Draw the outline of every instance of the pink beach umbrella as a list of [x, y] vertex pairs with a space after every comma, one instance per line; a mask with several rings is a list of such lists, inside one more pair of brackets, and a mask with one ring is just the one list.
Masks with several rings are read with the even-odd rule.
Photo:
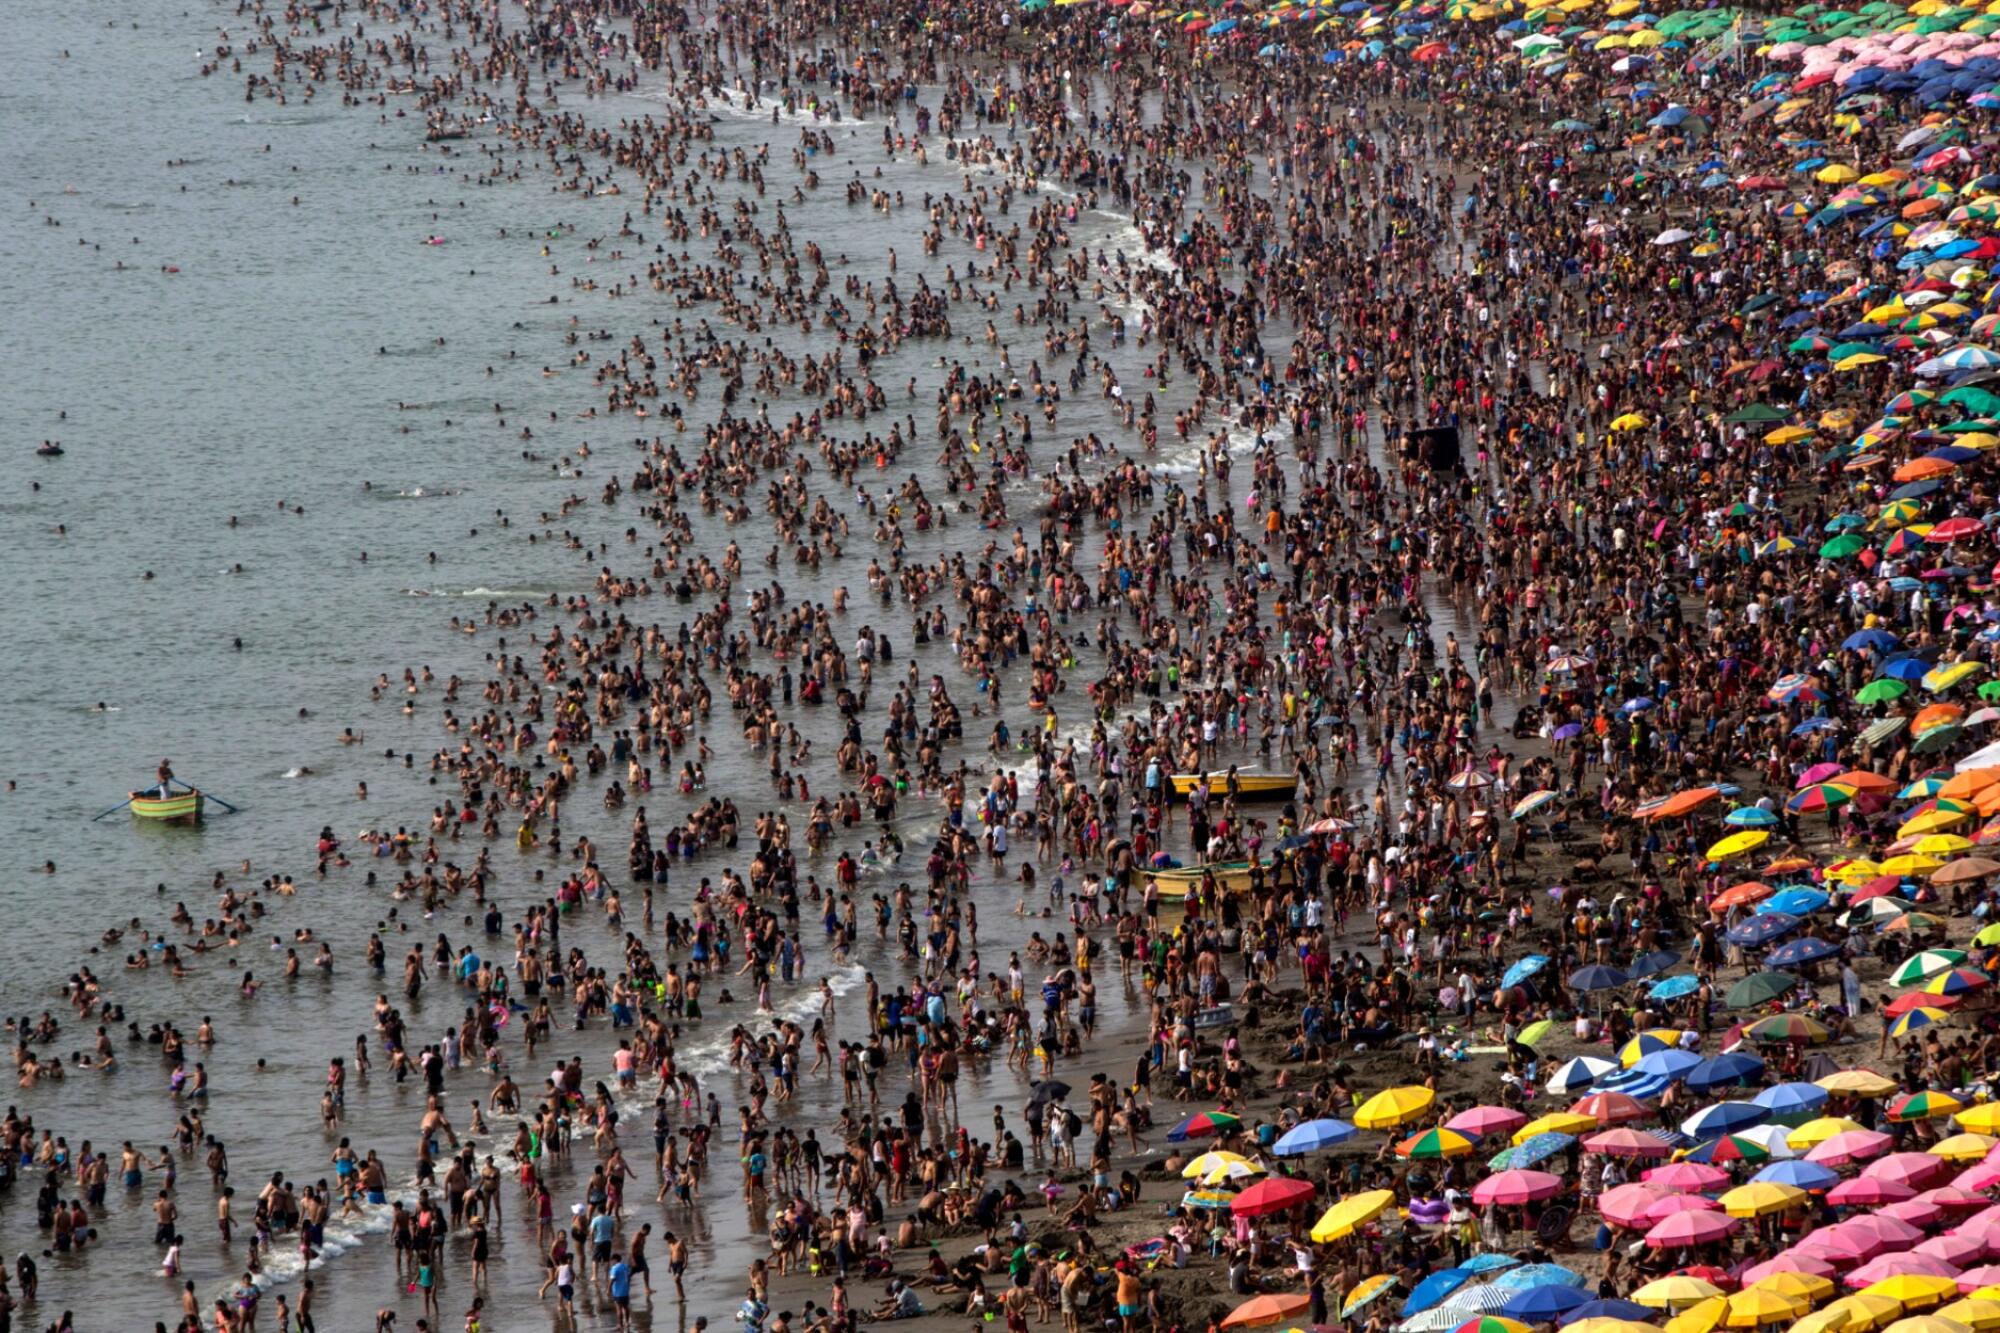
[[1861, 1173], [1864, 1178], [1890, 1180], [1911, 1186], [1913, 1190], [1920, 1189], [1950, 1176], [1951, 1168], [1943, 1159], [1923, 1152], [1898, 1152], [1870, 1163]]
[[1458, 1114], [1446, 1123], [1446, 1128], [1474, 1138], [1480, 1138], [1492, 1134], [1511, 1133], [1527, 1123], [1528, 1115], [1515, 1109], [1496, 1106], [1476, 1106]]
[[1799, 1273], [1819, 1277], [1831, 1277], [1836, 1271], [1834, 1264], [1824, 1259], [1800, 1252], [1795, 1248], [1781, 1253], [1776, 1257], [1746, 1269], [1741, 1276], [1742, 1285], [1751, 1286], [1767, 1277], [1782, 1273]]
[[1849, 1219], [1840, 1225], [1843, 1231], [1851, 1234], [1881, 1238], [1891, 1248], [1905, 1248], [1920, 1240], [1924, 1234], [1919, 1228], [1878, 1214], [1865, 1214]]
[[1909, 1250], [1883, 1254], [1859, 1266], [1845, 1275], [1843, 1279], [1845, 1285], [1857, 1289], [1897, 1276], [1935, 1276], [1956, 1279], [1960, 1271], [1956, 1266]]
[[1838, 1207], [1876, 1207], [1913, 1199], [1917, 1191], [1909, 1185], [1899, 1181], [1877, 1178], [1860, 1177], [1843, 1181], [1827, 1193], [1828, 1202]]
[[1680, 1161], [1642, 1172], [1642, 1181], [1676, 1190], [1697, 1191], [1719, 1187], [1731, 1180], [1728, 1172], [1712, 1165], [1687, 1161]]
[[1629, 1095], [1616, 1092], [1602, 1092], [1585, 1096], [1571, 1106], [1571, 1113], [1593, 1117], [1602, 1126], [1617, 1126], [1650, 1118], [1654, 1112]]
[[1961, 1270], [1968, 1265], [1977, 1263], [1986, 1256], [1987, 1246], [1983, 1239], [1966, 1235], [1943, 1235], [1930, 1238], [1917, 1244], [1910, 1252], [1939, 1260]]
[[1979, 1210], [1990, 1210], [1990, 1200], [1970, 1189], [1953, 1183], [1925, 1189], [1916, 1196], [1918, 1201], [1937, 1205], [1941, 1208], [1962, 1217]]
[[1981, 1211], [1962, 1218], [1953, 1229], [1959, 1231], [1984, 1230], [2000, 1224], [2000, 1203], [1984, 1207]]
[[1672, 1150], [1668, 1144], [1651, 1133], [1629, 1128], [1618, 1128], [1596, 1134], [1583, 1140], [1582, 1145], [1587, 1151], [1608, 1157], [1657, 1159], [1669, 1156]]
[[1613, 1224], [1634, 1228], [1646, 1225], [1645, 1214], [1649, 1206], [1667, 1196], [1662, 1188], [1647, 1182], [1633, 1182], [1614, 1187], [1599, 1196], [1598, 1207], [1600, 1215]]
[[1879, 1239], [1846, 1234], [1837, 1225], [1816, 1230], [1791, 1248], [1791, 1252], [1825, 1260], [1839, 1267], [1851, 1266], [1872, 1258], [1890, 1248], [1887, 1242]]
[[1562, 1179], [1547, 1173], [1524, 1169], [1509, 1169], [1496, 1174], [1474, 1186], [1473, 1199], [1478, 1205], [1496, 1204], [1511, 1206], [1553, 1197], [1562, 1191]]
[[1966, 1269], [1959, 1274], [1956, 1280], [1960, 1293], [1969, 1294], [1986, 1286], [2000, 1284], [2000, 1264], [1988, 1264]]
[[1702, 1195], [1678, 1193], [1660, 1198], [1648, 1206], [1643, 1213], [1642, 1223], [1649, 1227], [1681, 1212], [1712, 1212], [1721, 1210], [1721, 1204], [1715, 1199]]
[[1974, 1192], [1986, 1190], [2000, 1184], [2000, 1164], [1989, 1161], [1973, 1166], [1960, 1173], [1953, 1183], [1957, 1187]]
[[1889, 1205], [1879, 1210], [1880, 1215], [1888, 1216], [1926, 1230], [1940, 1221], [1944, 1215], [1942, 1208], [1919, 1197], [1900, 1203]]
[[1851, 1130], [1836, 1134], [1811, 1149], [1806, 1155], [1807, 1160], [1832, 1167], [1877, 1156], [1886, 1151], [1893, 1141], [1888, 1134], [1865, 1130]]
[[1682, 1211], [1651, 1227], [1644, 1238], [1647, 1245], [1657, 1249], [1696, 1245], [1718, 1240], [1736, 1231], [1741, 1225], [1740, 1220], [1725, 1213], [1709, 1211]]

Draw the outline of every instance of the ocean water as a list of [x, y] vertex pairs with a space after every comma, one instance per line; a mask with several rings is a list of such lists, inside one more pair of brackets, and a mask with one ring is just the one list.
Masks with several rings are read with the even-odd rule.
[[[600, 398], [563, 335], [607, 330], [593, 355], [673, 318], [716, 318], [649, 295], [614, 301], [571, 285], [586, 276], [607, 287], [644, 263], [609, 258], [631, 199], [555, 191], [545, 173], [485, 184], [478, 139], [426, 146], [421, 121], [379, 108], [244, 100], [241, 74], [198, 72], [226, 28], [241, 43], [233, 6], [130, 0], [114, 21], [90, 5], [23, 15], [0, 46], [0, 140], [9, 145], [0, 275], [16, 316], [0, 327], [0, 417], [10, 466], [0, 492], [0, 617], [12, 662], [0, 703], [0, 1008], [64, 1020], [54, 1052], [89, 1048], [92, 1028], [62, 1004], [62, 981], [87, 965], [133, 1021], [217, 1025], [207, 1128], [229, 1146], [241, 1218], [268, 1176], [332, 1178], [316, 1104], [325, 1062], [371, 1028], [363, 940], [396, 906], [355, 867], [311, 878], [317, 830], [417, 829], [452, 790], [430, 786], [424, 760], [443, 743], [436, 686], [405, 717], [399, 689], [371, 703], [373, 678], [422, 667], [482, 683], [499, 634], [455, 632], [450, 618], [586, 592], [599, 565], [638, 566], [621, 541], [636, 506], [598, 503], [604, 482], [632, 472], [632, 437], [662, 424], [578, 417]], [[895, 247], [904, 284], [972, 257], [960, 241], [923, 258], [921, 197], [963, 186], [934, 137], [931, 166], [882, 159], [879, 122], [836, 125], [836, 152], [813, 159], [826, 185], [787, 211], [795, 234], [878, 282]], [[132, 1330], [175, 1318], [178, 1284], [158, 1274], [149, 1175], [94, 1216], [98, 1246], [42, 1261], [41, 1297], [23, 1327], [76, 1309], [79, 1329]], [[272, 906], [269, 936], [312, 926], [339, 958], [333, 977], [281, 983], [282, 951], [263, 938], [198, 960], [191, 978], [129, 972], [102, 932], [133, 919], [161, 930], [174, 903], [214, 917], [218, 871], [238, 890], [289, 872], [301, 892]], [[113, 1032], [121, 1067], [16, 1092], [8, 1100], [71, 1147], [160, 1149], [180, 1112], [156, 1053]], [[777, 577], [794, 599], [851, 591], [850, 627], [872, 620], [969, 705], [972, 688], [941, 649], [914, 650], [906, 610], [871, 604], [865, 582], [872, 522], [856, 515], [846, 559], [815, 574], [758, 562], [771, 537], [758, 519], [734, 528], [694, 511], [702, 549], [742, 542], [747, 587]], [[415, 1323], [417, 1298], [397, 1288], [381, 1215], [335, 1227], [315, 1278], [321, 1328], [360, 1328], [383, 1305]], [[722, 1169], [697, 1220], [688, 1306], [662, 1301], [642, 1328], [727, 1318], [748, 1258], [764, 1251]], [[422, 1093], [376, 1078], [350, 1090], [346, 1134], [408, 1177]], [[208, 1302], [241, 1272], [243, 1244], [219, 1244], [205, 1170], [183, 1158], [179, 1191], [187, 1277]], [[240, 810], [189, 830], [96, 815], [146, 781], [159, 759]], [[489, 1327], [537, 1327], [538, 1256], [512, 1193], [493, 1264]], [[800, 117], [717, 109], [717, 146], [773, 147], [763, 214], [791, 193]], [[941, 354], [992, 369], [992, 348], [915, 340], [882, 361], [883, 386], [918, 385], [908, 409], [927, 438]], [[779, 802], [718, 708], [707, 795], [731, 794], [747, 818]], [[1010, 917], [1011, 887], [979, 882], [984, 965], [1000, 969], [1032, 924]], [[733, 1109], [724, 1034], [750, 1013], [718, 1007], [682, 1054]], [[630, 812], [604, 813], [591, 783], [563, 821], [601, 846], [617, 882]], [[0, 1203], [0, 1257], [43, 1251], [27, 1176]], [[1135, 446], [1087, 386], [1036, 450], [1090, 431]], [[833, 710], [799, 712], [816, 789], [838, 791]], [[503, 908], [541, 898], [535, 868], [505, 840], [493, 847]], [[915, 561], [1005, 538], [961, 516], [950, 530], [911, 535]], [[1139, 253], [1129, 218], [1084, 210], [1075, 243]], [[661, 110], [664, 88], [567, 105], [605, 123]], [[850, 992], [867, 966], [893, 986], [905, 971], [866, 940], [854, 968], [808, 963]], [[1001, 1068], [970, 1074], [965, 1104], [1019, 1103], [1022, 1084]], [[412, 1011], [413, 1036], [433, 1039], [463, 1008], [437, 985]], [[854, 172], [910, 202], [887, 216], [844, 203], [840, 186]], [[791, 1119], [825, 1127], [838, 1112], [838, 1080], [810, 1082]], [[602, 1075], [614, 1041], [600, 1030], [556, 1042]], [[684, 908], [689, 884], [733, 862], [716, 852], [676, 876], [659, 909]], [[453, 1328], [471, 1293], [455, 1246], [442, 1307]], [[941, 496], [932, 447], [915, 446], [883, 484], [912, 471]], [[477, 940], [456, 917], [411, 924], [411, 939]], [[488, 1081], [470, 1068], [449, 1079], [456, 1122]], [[659, 596], [631, 614], [673, 628], [691, 609]], [[941, 814], [934, 803], [910, 802], [899, 823], [911, 843]], [[660, 830], [687, 805], [662, 786], [644, 802]], [[574, 930], [597, 959], [614, 957], [615, 937], [589, 921]], [[295, 1292], [297, 1261], [281, 1243], [266, 1280]], [[1018, 368], [1041, 356], [1039, 329], [1010, 332]], [[557, 1182], [558, 1207], [580, 1197], [589, 1154]], [[817, 995], [807, 985], [776, 997], [780, 1011], [811, 1014]], [[1016, 520], [1033, 523], [1035, 483], [1012, 484]], [[859, 1038], [859, 999], [845, 1004], [836, 1038]], [[1139, 384], [1140, 353], [1113, 355], [1127, 386]], [[1110, 982], [1101, 1005], [1114, 1025], [1130, 1015]], [[975, 770], [990, 721], [967, 720]], [[794, 356], [810, 346], [788, 330], [769, 335]], [[977, 333], [986, 317], [955, 310], [961, 333]], [[238, 989], [245, 971], [268, 983], [254, 1000]], [[712, 392], [690, 410], [696, 424], [717, 411]], [[34, 457], [42, 439], [60, 440], [64, 457]], [[612, 552], [567, 549], [565, 531]], [[540, 1083], [510, 1045], [518, 1081]], [[663, 1218], [641, 1201], [630, 1224]], [[771, 410], [811, 410], [795, 393]], [[572, 494], [586, 502], [545, 523]]]

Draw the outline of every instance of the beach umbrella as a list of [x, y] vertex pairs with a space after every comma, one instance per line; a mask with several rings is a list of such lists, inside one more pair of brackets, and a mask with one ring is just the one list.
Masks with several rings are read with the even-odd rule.
[[1922, 1188], [1950, 1175], [1950, 1165], [1938, 1157], [1925, 1152], [1905, 1151], [1892, 1153], [1870, 1163], [1861, 1174], [1866, 1178], [1894, 1180], [1911, 1186], [1913, 1190]]
[[1810, 1301], [1765, 1287], [1749, 1287], [1729, 1295], [1725, 1302], [1724, 1326], [1733, 1328], [1756, 1327], [1769, 1324], [1790, 1322], [1810, 1310]]
[[1947, 1117], [1962, 1109], [1964, 1103], [1946, 1093], [1934, 1090], [1926, 1090], [1904, 1095], [1893, 1100], [1887, 1108], [1889, 1119], [1899, 1121], [1911, 1121]]
[[1597, 1092], [1583, 1097], [1570, 1107], [1571, 1114], [1590, 1118], [1596, 1125], [1611, 1127], [1649, 1118], [1652, 1112], [1637, 1100], [1626, 1094], [1615, 1092]]
[[1607, 1321], [1631, 1327], [1648, 1328], [1654, 1311], [1634, 1302], [1617, 1298], [1600, 1298], [1588, 1302], [1569, 1311], [1560, 1322], [1562, 1328], [1586, 1330]]
[[1673, 1190], [1694, 1192], [1720, 1187], [1730, 1180], [1729, 1172], [1718, 1167], [1686, 1161], [1679, 1161], [1645, 1171], [1641, 1177], [1644, 1182]]
[[1765, 1062], [1759, 1057], [1743, 1052], [1727, 1052], [1706, 1059], [1686, 1074], [1685, 1081], [1690, 1090], [1699, 1092], [1721, 1087], [1755, 1082], [1763, 1073]]
[[1622, 1065], [1628, 1068], [1635, 1067], [1638, 1061], [1649, 1055], [1672, 1049], [1678, 1049], [1681, 1033], [1674, 1029], [1661, 1028], [1642, 1031], [1629, 1040], [1619, 1051], [1619, 1059]]
[[1897, 1086], [1893, 1081], [1874, 1071], [1863, 1069], [1844, 1069], [1815, 1081], [1815, 1085], [1830, 1093], [1870, 1098], [1878, 1098], [1894, 1092]]
[[1388, 1089], [1369, 1098], [1354, 1112], [1353, 1123], [1362, 1128], [1374, 1130], [1387, 1129], [1418, 1119], [1428, 1111], [1436, 1098], [1433, 1090], [1419, 1086], [1404, 1086]]
[[1981, 1333], [1988, 1333], [1992, 1330], [2000, 1329], [2000, 1302], [1992, 1299], [1965, 1298], [1937, 1308], [1936, 1318], [1952, 1321]]
[[1311, 1308], [1311, 1297], [1307, 1292], [1259, 1295], [1239, 1305], [1220, 1323], [1222, 1328], [1253, 1328], [1269, 1326], [1287, 1322]]
[[1399, 1142], [1395, 1149], [1397, 1155], [1411, 1159], [1440, 1159], [1471, 1154], [1474, 1149], [1473, 1141], [1465, 1135], [1447, 1128], [1433, 1128]]
[[1682, 974], [1657, 980], [1648, 989], [1648, 997], [1659, 1000], [1670, 1000], [1684, 997], [1700, 990], [1703, 983], [1700, 977], [1692, 974]]
[[1502, 977], [1502, 987], [1507, 990], [1518, 986], [1544, 969], [1550, 961], [1548, 957], [1540, 954], [1529, 954], [1509, 965]]
[[1599, 1196], [1598, 1205], [1600, 1214], [1608, 1220], [1622, 1226], [1635, 1227], [1641, 1225], [1652, 1205], [1668, 1197], [1690, 1197], [1670, 1195], [1663, 1187], [1647, 1182], [1630, 1182], [1613, 1187]]
[[1396, 1286], [1399, 1278], [1391, 1274], [1377, 1274], [1362, 1280], [1345, 1295], [1339, 1307], [1339, 1318], [1345, 1320]]
[[1754, 1181], [1723, 1193], [1719, 1200], [1725, 1212], [1734, 1217], [1743, 1218], [1755, 1218], [1784, 1211], [1802, 1202], [1808, 1197], [1806, 1191], [1793, 1186], [1767, 1181]]
[[1446, 1122], [1445, 1128], [1473, 1138], [1480, 1138], [1490, 1134], [1509, 1133], [1527, 1123], [1528, 1117], [1517, 1109], [1495, 1106], [1476, 1106], [1456, 1115]]
[[1822, 1117], [1807, 1122], [1789, 1131], [1786, 1137], [1787, 1146], [1802, 1151], [1815, 1147], [1841, 1133], [1863, 1129], [1859, 1122], [1843, 1117]]
[[1232, 1213], [1239, 1217], [1256, 1217], [1285, 1212], [1312, 1199], [1317, 1189], [1310, 1181], [1287, 1177], [1272, 1177], [1249, 1187], [1236, 1197], [1231, 1206]]
[[1922, 951], [1905, 960], [1890, 975], [1891, 984], [1902, 986], [1917, 985], [1940, 973], [1954, 969], [1965, 961], [1967, 955], [1956, 949], [1937, 949]]
[[1561, 1178], [1541, 1172], [1523, 1169], [1514, 1169], [1500, 1172], [1478, 1183], [1473, 1190], [1473, 1201], [1483, 1207], [1489, 1204], [1513, 1206], [1552, 1197], [1562, 1192]]
[[1764, 971], [1746, 977], [1732, 985], [1724, 998], [1728, 1008], [1752, 1008], [1761, 1007], [1784, 997], [1800, 984], [1797, 977], [1789, 973], [1777, 971]]
[[1617, 1072], [1620, 1067], [1615, 1063], [1598, 1057], [1578, 1056], [1566, 1062], [1553, 1073], [1546, 1086], [1551, 1093], [1562, 1095], [1575, 1092], [1588, 1087], [1599, 1079]]
[[1752, 948], [1767, 944], [1781, 937], [1802, 924], [1799, 918], [1786, 913], [1771, 913], [1749, 917], [1726, 931], [1726, 940], [1741, 947]]
[[1569, 1310], [1590, 1302], [1592, 1296], [1576, 1287], [1552, 1284], [1515, 1292], [1500, 1309], [1503, 1315], [1530, 1323], [1553, 1323]]
[[1916, 1191], [1913, 1187], [1899, 1182], [1874, 1178], [1860, 1177], [1842, 1181], [1827, 1193], [1828, 1202], [1841, 1207], [1877, 1207], [1914, 1198]]
[[1712, 1138], [1763, 1123], [1771, 1115], [1767, 1108], [1745, 1101], [1723, 1101], [1704, 1108], [1681, 1122], [1680, 1130], [1693, 1138]]
[[1577, 1286], [1583, 1282], [1581, 1275], [1557, 1263], [1531, 1263], [1513, 1269], [1496, 1280], [1496, 1285], [1509, 1290], [1522, 1290], [1553, 1285]]
[[1600, 1133], [1584, 1140], [1583, 1145], [1587, 1150], [1602, 1156], [1626, 1158], [1664, 1158], [1672, 1152], [1671, 1146], [1650, 1133], [1630, 1128], [1619, 1128]]
[[1775, 1119], [1797, 1118], [1801, 1120], [1811, 1117], [1829, 1101], [1829, 1093], [1810, 1083], [1785, 1083], [1760, 1090], [1753, 1099], [1754, 1103], [1767, 1109]]
[[1889, 1147], [1893, 1141], [1888, 1135], [1868, 1130], [1850, 1130], [1833, 1136], [1809, 1150], [1806, 1155], [1807, 1160], [1831, 1166], [1837, 1166], [1879, 1155]]
[[1765, 1146], [1753, 1139], [1738, 1135], [1725, 1135], [1700, 1145], [1686, 1154], [1685, 1160], [1703, 1163], [1719, 1164], [1737, 1161], [1762, 1162], [1769, 1160], [1772, 1154]]
[[1744, 855], [1769, 841], [1771, 834], [1767, 829], [1746, 829], [1730, 835], [1710, 846], [1704, 854], [1706, 861], [1720, 863]]
[[1727, 1311], [1726, 1298], [1720, 1294], [1687, 1307], [1669, 1319], [1665, 1327], [1668, 1333], [1711, 1333], [1721, 1326]]
[[1758, 1171], [1754, 1179], [1789, 1185], [1810, 1192], [1818, 1192], [1832, 1187], [1841, 1178], [1828, 1167], [1798, 1159], [1774, 1162]]
[[1519, 1266], [1522, 1262], [1513, 1256], [1501, 1253], [1487, 1252], [1474, 1255], [1465, 1261], [1461, 1266], [1476, 1274], [1495, 1272]]
[[1316, 1243], [1328, 1243], [1344, 1238], [1373, 1219], [1396, 1201], [1392, 1190], [1374, 1190], [1348, 1197], [1332, 1205], [1313, 1227], [1311, 1237]]
[[1834, 1288], [1802, 1287], [1797, 1283], [1771, 1281], [1781, 1275], [1792, 1274], [1811, 1279], [1823, 1280], [1831, 1277], [1835, 1270], [1832, 1264], [1823, 1259], [1794, 1250], [1785, 1250], [1773, 1258], [1744, 1269], [1739, 1275], [1742, 1286], [1765, 1285], [1799, 1294], [1809, 1289], [1819, 1295], [1831, 1294]]
[[1503, 1316], [1488, 1314], [1478, 1316], [1454, 1327], [1451, 1333], [1531, 1333], [1529, 1326]]
[[2000, 1146], [2000, 1138], [1984, 1134], [1962, 1133], [1947, 1137], [1930, 1146], [1926, 1151], [1953, 1163], [1964, 1163], [1983, 1160], [1996, 1146]]
[[1675, 1047], [1652, 1051], [1641, 1057], [1631, 1068], [1631, 1073], [1661, 1078], [1671, 1081], [1680, 1078], [1690, 1069], [1700, 1064], [1702, 1057], [1692, 1052]]
[[1708, 1243], [1730, 1234], [1740, 1227], [1740, 1222], [1727, 1214], [1709, 1211], [1686, 1211], [1676, 1213], [1648, 1230], [1644, 1239], [1649, 1247], [1660, 1249]]
[[1695, 1277], [1680, 1275], [1669, 1275], [1646, 1283], [1631, 1294], [1636, 1303], [1656, 1309], [1669, 1310], [1680, 1310], [1722, 1294], [1721, 1288]]
[[1822, 1044], [1831, 1038], [1831, 1032], [1818, 1022], [1803, 1015], [1786, 1013], [1771, 1016], [1746, 1026], [1742, 1031], [1747, 1039], [1763, 1043], [1777, 1043]]
[[1788, 942], [1772, 950], [1765, 955], [1764, 961], [1767, 966], [1775, 968], [1800, 967], [1839, 955], [1840, 947], [1818, 937], [1806, 936]]
[[[1941, 1303], [1956, 1296], [1957, 1267], [1916, 1253], [1912, 1250], [1881, 1254], [1844, 1275], [1843, 1284], [1856, 1289], [1876, 1288], [1880, 1294], [1893, 1296], [1909, 1308]], [[1896, 1287], [1877, 1284], [1900, 1284]], [[1910, 1296], [1898, 1293], [1908, 1291]]]
[[1437, 1305], [1453, 1292], [1473, 1278], [1473, 1274], [1458, 1268], [1450, 1268], [1431, 1273], [1421, 1280], [1406, 1299], [1401, 1309], [1401, 1317], [1408, 1318]]
[[1166, 1137], [1172, 1142], [1183, 1142], [1191, 1138], [1235, 1131], [1241, 1124], [1237, 1116], [1219, 1111], [1202, 1111], [1189, 1116], [1169, 1130]]
[[1205, 1189], [1185, 1191], [1180, 1201], [1180, 1206], [1191, 1208], [1218, 1211], [1227, 1210], [1235, 1198], [1234, 1192], [1223, 1189]]
[[1570, 975], [1568, 983], [1571, 988], [1583, 992], [1589, 992], [1612, 989], [1627, 984], [1628, 978], [1622, 970], [1603, 965], [1593, 964], [1579, 969]]
[[1557, 1110], [1543, 1115], [1516, 1130], [1512, 1136], [1512, 1142], [1517, 1146], [1523, 1145], [1539, 1135], [1547, 1134], [1574, 1135], [1596, 1128], [1594, 1120], [1590, 1117], [1563, 1110]]
[[1281, 1156], [1300, 1155], [1332, 1147], [1356, 1137], [1358, 1130], [1354, 1125], [1333, 1118], [1323, 1118], [1305, 1122], [1288, 1131], [1277, 1140], [1271, 1151]]
[[1231, 1166], [1253, 1167], [1252, 1174], [1262, 1174], [1264, 1169], [1242, 1154], [1225, 1151], [1209, 1151], [1192, 1158], [1182, 1169], [1181, 1178], [1198, 1180], [1219, 1168]]

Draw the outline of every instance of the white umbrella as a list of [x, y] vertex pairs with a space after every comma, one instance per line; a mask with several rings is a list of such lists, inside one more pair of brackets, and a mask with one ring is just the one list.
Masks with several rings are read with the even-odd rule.
[[1691, 239], [1693, 234], [1685, 229], [1675, 227], [1663, 231], [1653, 239], [1653, 244], [1662, 246], [1677, 244]]

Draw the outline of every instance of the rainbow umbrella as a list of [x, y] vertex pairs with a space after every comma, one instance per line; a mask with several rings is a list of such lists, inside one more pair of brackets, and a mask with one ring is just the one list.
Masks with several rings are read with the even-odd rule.
[[1168, 1131], [1167, 1137], [1170, 1142], [1181, 1142], [1193, 1138], [1232, 1132], [1240, 1127], [1240, 1117], [1217, 1110], [1198, 1112], [1188, 1117]]

